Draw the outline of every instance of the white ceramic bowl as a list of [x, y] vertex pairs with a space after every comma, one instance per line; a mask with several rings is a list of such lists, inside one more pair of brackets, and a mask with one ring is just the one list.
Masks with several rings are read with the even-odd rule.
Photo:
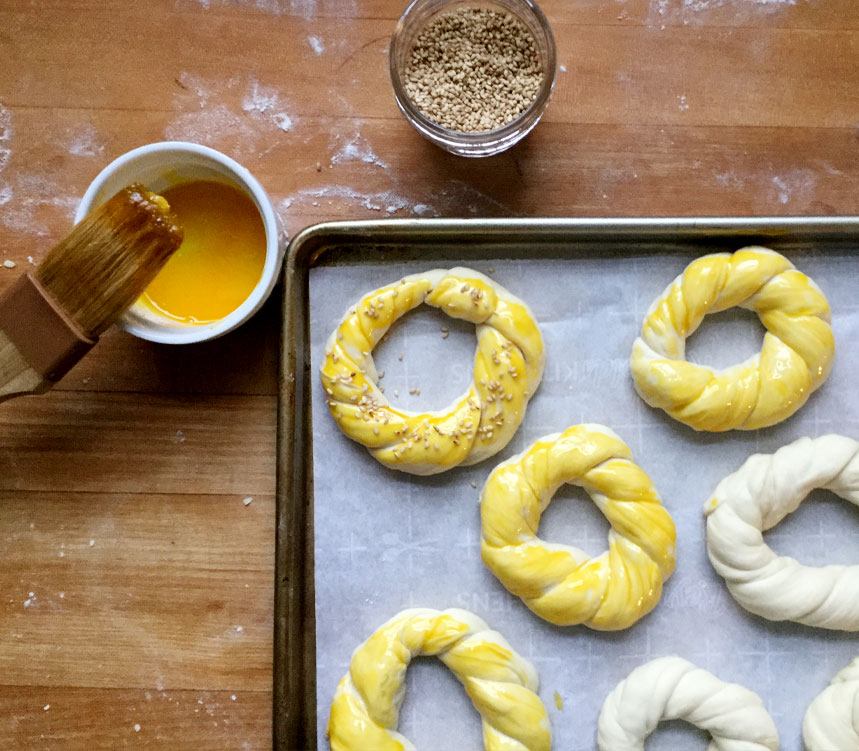
[[229, 157], [211, 148], [188, 142], [162, 142], [139, 147], [117, 158], [100, 173], [86, 191], [76, 212], [75, 223], [126, 185], [138, 181], [154, 192], [160, 192], [177, 184], [191, 180], [211, 180], [228, 184], [244, 192], [256, 205], [264, 225], [266, 241], [266, 256], [261, 278], [247, 299], [230, 314], [213, 323], [197, 325], [182, 324], [159, 314], [147, 306], [135, 303], [118, 322], [119, 326], [133, 335], [150, 341], [173, 344], [195, 343], [216, 338], [234, 329], [255, 314], [269, 296], [278, 279], [288, 239], [267, 193], [248, 170]]

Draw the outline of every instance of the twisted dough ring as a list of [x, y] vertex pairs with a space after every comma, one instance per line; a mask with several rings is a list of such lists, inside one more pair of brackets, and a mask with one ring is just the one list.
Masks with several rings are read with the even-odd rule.
[[758, 695], [743, 686], [724, 682], [708, 672], [679, 657], [662, 657], [638, 667], [609, 694], [604, 703], [598, 721], [598, 746], [601, 751], [643, 751], [645, 739], [654, 731], [660, 721], [682, 719], [710, 733], [712, 739], [707, 751], [778, 751], [778, 733], [775, 725]]
[[754, 454], [735, 472], [722, 480], [705, 506], [708, 555], [717, 573], [724, 578], [731, 593], [738, 603], [751, 612], [773, 621], [794, 621], [811, 626], [848, 631], [859, 631], [859, 566], [829, 565], [821, 567], [806, 567], [789, 557], [778, 556], [764, 543], [762, 534], [795, 510], [813, 488], [825, 488], [859, 506], [859, 443], [847, 437], [828, 435], [816, 439], [802, 438], [770, 455]]
[[409, 609], [401, 612], [382, 626], [354, 652], [348, 672], [340, 682], [335, 693], [328, 724], [328, 733], [332, 751], [413, 751], [415, 747], [397, 731], [398, 715], [404, 696], [405, 673], [412, 658], [421, 655], [437, 656], [454, 674], [462, 684], [482, 718], [484, 743], [486, 751], [548, 751], [551, 747], [551, 732], [545, 707], [537, 695], [538, 678], [532, 665], [516, 653], [499, 633], [491, 630], [483, 620], [468, 611], [453, 609], [442, 611], [427, 609]]
[[835, 676], [829, 686], [814, 699], [806, 712], [803, 723], [803, 738], [807, 751], [831, 751], [835, 749], [859, 749], [859, 658], [856, 658]]
[[[556, 625], [584, 624], [598, 630], [616, 630], [626, 628], [651, 611], [661, 596], [663, 582], [673, 572], [675, 561], [675, 527], [646, 473], [632, 461], [630, 449], [612, 430], [600, 425], [579, 425], [541, 439], [524, 452], [499, 465], [490, 476], [481, 494], [482, 533], [481, 550], [483, 561], [509, 591], [518, 596], [534, 613]], [[544, 542], [537, 537], [540, 518], [558, 487], [566, 482], [583, 487], [611, 524], [608, 551], [593, 559], [577, 548]]]
[[[523, 418], [527, 404], [541, 380], [544, 364], [543, 340], [532, 313], [523, 302], [480, 273], [463, 267], [449, 270], [440, 269], [413, 275], [366, 295], [349, 312], [327, 342], [321, 374], [331, 412], [346, 435], [368, 448], [373, 456], [385, 466], [418, 475], [436, 474], [461, 464], [469, 466], [495, 454], [509, 442]], [[478, 341], [474, 364], [474, 379], [468, 390], [444, 411], [419, 413], [393, 408], [378, 388], [378, 377], [372, 356], [373, 348], [393, 322], [423, 302], [476, 325]]]
[[[792, 415], [827, 378], [835, 350], [828, 302], [813, 281], [794, 268], [793, 264], [775, 251], [751, 246], [731, 254], [723, 253], [705, 256], [692, 262], [650, 307], [632, 351], [631, 368], [636, 390], [648, 405], [664, 409], [671, 417], [698, 430], [719, 431], [734, 429], [751, 430], [773, 425]], [[706, 314], [725, 310], [735, 305], [755, 311], [767, 330], [761, 352], [747, 361], [720, 371], [685, 361], [685, 340], [697, 329]]]

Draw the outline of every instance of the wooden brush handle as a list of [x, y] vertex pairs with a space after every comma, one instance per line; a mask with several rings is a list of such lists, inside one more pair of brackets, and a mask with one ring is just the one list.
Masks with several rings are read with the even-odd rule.
[[4, 332], [0, 330], [0, 402], [20, 395], [44, 393], [55, 383], [46, 379], [39, 373], [31, 367], [15, 345]]
[[65, 374], [94, 344], [65, 313], [32, 275], [28, 274], [20, 277], [0, 299], [0, 401], [19, 395], [43, 393]]

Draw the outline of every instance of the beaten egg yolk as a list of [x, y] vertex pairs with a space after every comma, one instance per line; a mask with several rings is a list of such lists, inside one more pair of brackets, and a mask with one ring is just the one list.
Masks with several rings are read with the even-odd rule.
[[221, 319], [236, 309], [249, 296], [261, 277], [266, 255], [265, 229], [259, 212], [252, 200], [237, 188], [218, 182], [201, 180], [181, 183], [161, 192], [184, 229], [184, 239], [179, 248], [143, 293], [141, 301], [161, 314], [179, 322], [192, 325], [210, 323]]

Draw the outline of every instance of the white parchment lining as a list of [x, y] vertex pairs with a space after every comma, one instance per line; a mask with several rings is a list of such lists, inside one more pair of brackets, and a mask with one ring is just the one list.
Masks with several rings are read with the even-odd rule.
[[[325, 730], [331, 698], [355, 648], [383, 622], [405, 607], [463, 607], [481, 616], [537, 667], [553, 730], [553, 748], [574, 751], [594, 749], [598, 712], [608, 692], [636, 666], [660, 655], [679, 654], [726, 680], [741, 683], [761, 695], [778, 725], [782, 750], [801, 749], [801, 718], [812, 699], [859, 651], [859, 636], [764, 621], [738, 607], [706, 559], [703, 505], [719, 480], [756, 452], [770, 452], [801, 436], [835, 432], [859, 438], [859, 253], [811, 251], [787, 255], [819, 284], [832, 305], [837, 352], [831, 378], [794, 417], [775, 427], [755, 432], [697, 433], [645, 405], [633, 391], [627, 361], [648, 305], [695, 255], [645, 255], [621, 258], [499, 260], [472, 264], [530, 304], [543, 330], [548, 361], [543, 381], [517, 434], [505, 450], [479, 465], [423, 479], [386, 469], [341, 433], [328, 413], [317, 374], [325, 341], [349, 305], [374, 288], [439, 264], [416, 262], [314, 268], [310, 280], [315, 509], [318, 747], [326, 749]], [[637, 463], [651, 476], [677, 526], [677, 568], [654, 612], [627, 631], [603, 634], [583, 627], [557, 628], [539, 619], [500, 585], [480, 561], [478, 492], [494, 466], [542, 436], [582, 422], [604, 423], [630, 445]], [[411, 409], [441, 408], [468, 385], [475, 344], [473, 327], [423, 306], [394, 325], [387, 340], [377, 348], [376, 364], [390, 401]], [[416, 660], [410, 668], [400, 730], [424, 751], [482, 749], [479, 718], [461, 687], [437, 660]], [[859, 520], [852, 505], [820, 490], [765, 538], [776, 551], [811, 565], [859, 562]], [[709, 317], [689, 342], [688, 359], [722, 367], [744, 359], [760, 347], [763, 330], [753, 313], [732, 311]], [[562, 488], [544, 515], [539, 534], [546, 540], [574, 544], [595, 555], [605, 549], [608, 525], [582, 491]], [[707, 743], [689, 728], [673, 722], [653, 735], [648, 749], [704, 748]], [[452, 332], [442, 339], [442, 325]]]

